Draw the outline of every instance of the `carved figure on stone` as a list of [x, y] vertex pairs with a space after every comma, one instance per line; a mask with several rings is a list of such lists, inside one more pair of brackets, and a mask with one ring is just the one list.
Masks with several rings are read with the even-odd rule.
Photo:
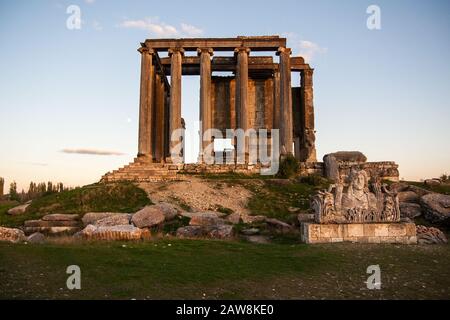
[[389, 191], [386, 185], [382, 185], [376, 181], [369, 186], [369, 178], [365, 170], [352, 169], [345, 181], [338, 180], [335, 184], [331, 185], [328, 190], [319, 191], [312, 199], [311, 206], [315, 214], [315, 220], [319, 223], [359, 223], [382, 222], [392, 222], [400, 220], [400, 213], [398, 197], [395, 193]]

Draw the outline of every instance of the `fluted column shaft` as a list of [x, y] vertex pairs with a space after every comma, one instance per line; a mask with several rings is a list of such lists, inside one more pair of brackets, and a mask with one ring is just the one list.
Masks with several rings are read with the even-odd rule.
[[[248, 61], [248, 57], [250, 50], [249, 48], [242, 47], [234, 49], [237, 56], [236, 81], [236, 111], [238, 115], [238, 126], [236, 126], [246, 132], [248, 128]], [[238, 146], [241, 149], [236, 151], [239, 153], [245, 155], [246, 161], [248, 157], [248, 137], [245, 137], [244, 145]]]
[[205, 155], [204, 153], [208, 145], [212, 144], [212, 137], [210, 133], [206, 134], [210, 128], [212, 130], [213, 122], [212, 118], [211, 97], [211, 57], [213, 54], [213, 50], [210, 48], [199, 48], [197, 51], [200, 58], [200, 121], [201, 125], [200, 132], [200, 154], [199, 159], [201, 163]]
[[315, 135], [313, 93], [313, 69], [304, 69], [301, 74], [301, 87], [302, 95], [301, 93], [302, 100], [301, 102], [303, 117], [302, 116], [303, 123], [301, 124], [302, 134], [300, 146], [300, 155], [301, 161], [310, 162], [316, 162], [317, 160], [316, 156], [315, 139]]
[[293, 154], [293, 127], [292, 104], [291, 74], [290, 61], [291, 49], [282, 47], [280, 47], [277, 53], [280, 57], [280, 64], [279, 62], [280, 70], [280, 150], [283, 155]]
[[154, 69], [152, 60], [154, 52], [151, 48], [142, 47], [137, 50], [141, 53], [141, 68], [140, 91], [139, 125], [138, 144], [138, 156], [144, 156], [152, 158], [152, 139], [151, 135], [152, 131], [152, 114], [153, 84]]
[[172, 134], [174, 131], [182, 128], [181, 117], [181, 92], [182, 62], [182, 58], [184, 51], [182, 48], [174, 48], [169, 50], [169, 54], [171, 57], [171, 69], [170, 110], [170, 124], [169, 129], [170, 149], [172, 150], [181, 140], [172, 141]]

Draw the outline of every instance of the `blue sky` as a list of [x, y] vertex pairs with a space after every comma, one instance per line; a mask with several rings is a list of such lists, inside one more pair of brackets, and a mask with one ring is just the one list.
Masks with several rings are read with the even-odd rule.
[[[108, 1], [104, 0], [74, 1], [0, 1], [0, 174], [9, 182], [14, 179], [23, 188], [31, 181], [61, 181], [69, 185], [80, 185], [98, 181], [102, 174], [132, 161], [137, 151], [137, 125], [139, 94], [140, 55], [136, 50], [143, 39], [161, 37], [233, 37], [239, 35], [286, 35], [294, 54], [305, 54], [315, 71], [315, 102], [318, 157], [339, 150], [359, 150], [365, 153], [370, 161], [392, 160], [400, 164], [400, 177], [417, 180], [450, 171], [449, 139], [450, 135], [450, 63], [449, 58], [450, 2], [446, 1], [232, 1]], [[191, 133], [195, 132], [194, 122], [198, 119], [199, 77], [185, 77], [183, 81], [183, 103], [182, 112]], [[82, 24], [80, 30], [68, 30], [66, 8], [72, 4], [80, 6]], [[381, 30], [368, 30], [366, 8], [373, 3], [381, 8]], [[79, 148], [118, 152], [123, 155], [85, 155], [60, 151]], [[194, 160], [197, 142], [193, 136], [189, 146], [188, 160]]]

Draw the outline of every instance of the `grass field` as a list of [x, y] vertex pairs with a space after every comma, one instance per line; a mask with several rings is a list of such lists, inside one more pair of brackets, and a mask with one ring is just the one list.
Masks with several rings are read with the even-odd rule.
[[[450, 299], [450, 246], [419, 246], [342, 244], [326, 245], [280, 244], [258, 245], [242, 242], [234, 242], [166, 239], [147, 242], [66, 244], [62, 243], [52, 243], [41, 245], [0, 243], [0, 298], [67, 299], [234, 299], [319, 299], [323, 298], [340, 299], [352, 298], [361, 299], [427, 299]], [[81, 290], [70, 291], [66, 287], [66, 268], [70, 265], [78, 265], [81, 269]], [[380, 264], [382, 286], [381, 290], [370, 290], [366, 288], [367, 266]]]

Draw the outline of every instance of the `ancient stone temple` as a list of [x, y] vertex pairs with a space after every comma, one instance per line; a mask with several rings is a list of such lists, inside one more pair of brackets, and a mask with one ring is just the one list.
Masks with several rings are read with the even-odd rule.
[[[141, 69], [140, 92], [138, 148], [138, 155], [134, 162], [118, 170], [106, 174], [101, 180], [105, 181], [126, 180], [149, 181], [174, 178], [179, 170], [199, 172], [210, 169], [221, 171], [240, 171], [257, 170], [259, 164], [246, 161], [239, 163], [235, 161], [226, 165], [204, 165], [205, 152], [212, 152], [206, 147], [214, 143], [215, 136], [207, 133], [214, 129], [227, 138], [227, 129], [258, 130], [267, 128], [269, 144], [273, 144], [272, 129], [279, 129], [278, 152], [282, 155], [292, 154], [303, 163], [316, 163], [314, 119], [313, 90], [313, 69], [300, 57], [292, 57], [290, 48], [286, 48], [286, 39], [276, 36], [188, 39], [147, 39], [138, 50], [141, 55]], [[173, 133], [184, 128], [184, 122], [181, 116], [182, 77], [188, 75], [200, 75], [199, 110], [201, 127], [199, 136], [200, 152], [197, 164], [184, 165], [183, 136], [173, 140]], [[300, 74], [300, 83], [293, 84], [290, 77], [294, 71]], [[247, 155], [250, 142], [246, 140], [240, 151]], [[230, 72], [230, 76], [213, 76], [213, 72]], [[174, 150], [180, 161], [174, 163]], [[235, 148], [239, 146], [233, 141]]]
[[[221, 172], [262, 173], [268, 165], [261, 158], [252, 158], [252, 150], [262, 151], [261, 141], [265, 141], [264, 150], [269, 154], [270, 166], [284, 156], [293, 155], [300, 163], [299, 175], [322, 175], [333, 180], [336, 176], [348, 174], [349, 168], [356, 166], [366, 171], [371, 178], [398, 181], [398, 166], [393, 162], [366, 162], [366, 157], [353, 159], [346, 154], [337, 153], [325, 156], [323, 163], [316, 160], [313, 91], [313, 69], [300, 57], [291, 56], [291, 49], [286, 47], [286, 39], [276, 36], [242, 37], [233, 38], [147, 39], [138, 50], [141, 55], [140, 99], [139, 112], [138, 153], [133, 162], [102, 177], [103, 182], [124, 180], [141, 181], [175, 180], [181, 178], [177, 173]], [[199, 104], [200, 128], [198, 145], [200, 150], [197, 163], [186, 164], [184, 160], [184, 132], [185, 124], [181, 114], [182, 77], [191, 75], [200, 76]], [[215, 139], [228, 139], [234, 148], [221, 152], [214, 151]], [[294, 72], [299, 74], [298, 83], [292, 83], [291, 77]], [[239, 131], [253, 134], [239, 136]]]

